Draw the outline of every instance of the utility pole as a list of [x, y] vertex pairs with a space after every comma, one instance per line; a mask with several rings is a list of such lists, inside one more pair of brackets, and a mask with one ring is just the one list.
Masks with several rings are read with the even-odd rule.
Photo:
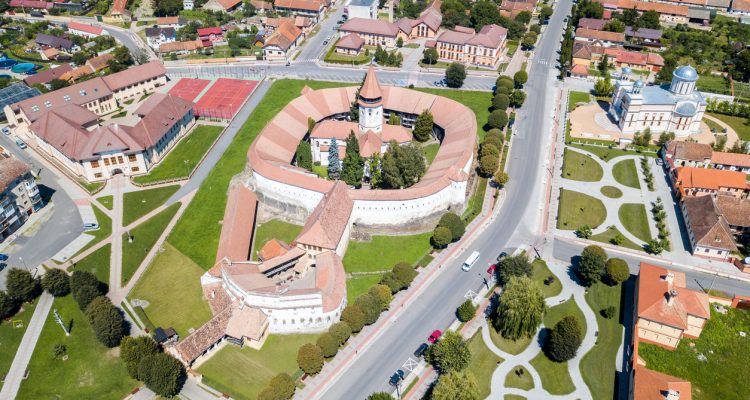
[[54, 309], [54, 314], [55, 320], [61, 327], [64, 331], [67, 337], [68, 336], [70, 335], [68, 330], [65, 325], [57, 309]]

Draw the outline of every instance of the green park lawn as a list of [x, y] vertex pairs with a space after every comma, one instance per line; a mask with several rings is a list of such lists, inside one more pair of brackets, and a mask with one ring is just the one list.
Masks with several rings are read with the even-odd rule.
[[91, 247], [110, 236], [112, 229], [112, 222], [110, 218], [102, 211], [98, 209], [98, 207], [92, 205], [93, 210], [99, 225], [99, 229], [85, 232], [86, 233], [95, 237], [80, 250], [75, 254], [79, 254], [87, 249]]
[[221, 228], [220, 222], [223, 218], [227, 199], [226, 195], [228, 186], [232, 177], [243, 170], [246, 164], [246, 153], [253, 140], [266, 124], [285, 106], [292, 100], [300, 95], [302, 89], [306, 86], [316, 89], [332, 87], [351, 86], [351, 83], [320, 82], [308, 80], [281, 80], [274, 82], [266, 95], [243, 125], [228, 148], [203, 182], [192, 201], [168, 238], [169, 243], [203, 269], [208, 269], [214, 264]]
[[589, 93], [576, 91], [571, 91], [569, 94], [568, 108], [568, 112], [572, 111], [581, 103], [587, 103], [591, 101], [591, 96]]
[[360, 295], [368, 291], [370, 287], [379, 283], [382, 276], [382, 274], [376, 274], [372, 275], [355, 275], [348, 277], [346, 282], [347, 292], [347, 304], [353, 304], [354, 300]]
[[122, 245], [122, 265], [121, 284], [125, 286], [143, 261], [148, 253], [154, 245], [178, 210], [181, 204], [178, 202], [163, 210], [151, 218], [130, 231], [132, 242], [129, 241], [127, 233], [123, 234]]
[[565, 230], [574, 230], [584, 225], [587, 225], [592, 228], [598, 227], [606, 218], [606, 209], [604, 205], [600, 200], [588, 195], [578, 192], [564, 189], [560, 189], [557, 228]]
[[748, 124], [748, 119], [746, 118], [715, 113], [707, 113], [711, 116], [722, 121], [731, 127], [737, 134], [742, 140], [746, 141], [750, 140], [750, 124]]
[[96, 276], [98, 280], [104, 283], [109, 283], [111, 253], [111, 244], [106, 244], [74, 264], [69, 268], [69, 272], [77, 270], [82, 270], [90, 272]]
[[[545, 297], [552, 297], [558, 295], [562, 290], [562, 285], [558, 277], [550, 271], [544, 260], [540, 259], [535, 259], [532, 263], [532, 272], [531, 279], [537, 283], [541, 289]], [[545, 286], [544, 281], [551, 276], [555, 278], [553, 282]]]
[[600, 190], [603, 195], [610, 198], [618, 198], [622, 197], [623, 193], [619, 188], [612, 186], [603, 186]]
[[[581, 373], [594, 398], [599, 399], [610, 399], [614, 397], [616, 373], [616, 360], [617, 352], [621, 344], [624, 327], [620, 322], [622, 285], [612, 287], [600, 282], [593, 285], [586, 293], [586, 301], [596, 315], [599, 334], [595, 345], [582, 359], [580, 365]], [[605, 318], [600, 314], [601, 310], [610, 306], [616, 307], [615, 317], [609, 319]]]
[[720, 132], [724, 132], [725, 129], [720, 125], [712, 120], [707, 118], [705, 118], [701, 121], [704, 122], [709, 127], [711, 131], [715, 133]]
[[[522, 366], [516, 366], [507, 374], [504, 385], [507, 388], [518, 388], [524, 390], [530, 390], [534, 388], [534, 384], [533, 379], [530, 373]], [[517, 369], [519, 372], [523, 370], [523, 373], [519, 375], [516, 374]]]
[[484, 139], [485, 131], [482, 129], [488, 120], [489, 114], [489, 108], [491, 104], [492, 98], [491, 94], [483, 91], [456, 90], [448, 89], [422, 88], [414, 88], [416, 90], [441, 96], [454, 100], [470, 108], [475, 114], [477, 122], [477, 133], [480, 141]]
[[513, 355], [517, 355], [524, 351], [528, 346], [534, 338], [533, 337], [525, 338], [521, 338], [515, 341], [505, 338], [498, 332], [494, 328], [491, 319], [488, 324], [489, 328], [490, 337], [493, 343], [500, 349], [505, 352]]
[[229, 344], [217, 352], [196, 370], [203, 375], [203, 382], [223, 393], [230, 394], [232, 398], [242, 400], [255, 400], [259, 392], [263, 390], [274, 376], [283, 372], [293, 375], [298, 369], [296, 358], [298, 350], [303, 344], [314, 343], [318, 335], [314, 334], [293, 334], [289, 335], [270, 335], [260, 350], [255, 350], [248, 347], [240, 348], [234, 345]]
[[566, 148], [564, 151], [564, 155], [562, 171], [563, 178], [579, 181], [590, 182], [596, 182], [602, 179], [603, 174], [603, 170], [599, 164], [594, 159], [587, 155]]
[[625, 150], [613, 147], [614, 148], [592, 145], [584, 145], [576, 143], [572, 143], [567, 146], [584, 150], [585, 150], [600, 157], [602, 160], [607, 161], [621, 156], [632, 155], [656, 157], [656, 153], [648, 152], [640, 152], [632, 150]]
[[106, 208], [109, 210], [113, 210], [113, 196], [111, 195], [105, 195], [107, 196], [102, 196], [95, 199]]
[[431, 248], [430, 242], [431, 232], [421, 234], [404, 236], [373, 236], [369, 242], [360, 242], [350, 241], [343, 261], [346, 272], [370, 272], [391, 270], [394, 265], [399, 262], [405, 262], [411, 265], [416, 264]]
[[650, 231], [646, 208], [643, 204], [637, 203], [625, 203], [620, 208], [618, 212], [619, 218], [626, 229], [632, 234], [644, 242], [648, 242], [652, 238]]
[[[36, 300], [32, 303], [25, 303], [16, 315], [6, 320], [0, 321], [0, 376], [4, 376], [9, 371], [17, 350], [36, 307], [37, 302]], [[0, 382], [0, 389], [2, 386], [2, 382]]]
[[643, 247], [633, 242], [622, 234], [616, 227], [612, 226], [607, 228], [607, 230], [599, 234], [591, 236], [590, 239], [596, 241], [603, 243], [614, 244], [612, 241], [617, 234], [623, 235], [624, 241], [618, 246], [629, 248], [635, 250], [644, 251]]
[[467, 225], [481, 213], [487, 187], [487, 182], [488, 178], [480, 177], [478, 180], [476, 188], [468, 200], [466, 208], [463, 213], [462, 218], [465, 224]]
[[255, 236], [253, 240], [252, 255], [252, 259], [257, 259], [257, 254], [266, 242], [274, 238], [285, 242], [289, 244], [298, 236], [302, 229], [302, 226], [289, 223], [280, 220], [274, 219], [263, 223], [256, 225]]
[[527, 398], [522, 396], [510, 394], [504, 396], [504, 400], [527, 400]]
[[359, 65], [364, 64], [370, 61], [372, 57], [371, 55], [366, 55], [363, 50], [359, 55], [354, 56], [337, 53], [335, 51], [336, 46], [331, 46], [330, 50], [326, 54], [324, 61], [328, 63], [344, 64], [348, 64], [350, 66], [355, 65]]
[[[639, 356], [645, 360], [649, 369], [689, 380], [692, 384], [694, 400], [740, 400], [750, 398], [750, 385], [736, 374], [740, 371], [745, 371], [750, 357], [750, 346], [746, 337], [739, 336], [738, 332], [750, 332], [750, 311], [738, 309], [730, 309], [725, 316], [711, 309], [711, 316], [699, 338], [695, 340], [683, 338], [675, 351], [670, 351], [657, 346], [643, 343], [639, 344]], [[706, 361], [701, 361], [697, 358], [700, 353], [706, 357]]]
[[635, 162], [633, 159], [628, 159], [617, 162], [612, 168], [612, 174], [617, 182], [625, 186], [631, 187], [636, 189], [640, 189], [640, 185], [637, 173]]
[[[129, 377], [118, 355], [118, 349], [108, 349], [96, 339], [88, 320], [80, 310], [72, 295], [55, 299], [52, 309], [57, 309], [63, 320], [70, 329], [70, 336], [66, 336], [62, 329], [54, 320], [50, 311], [28, 366], [29, 377], [22, 382], [17, 398], [22, 399], [111, 399], [124, 398], [134, 388], [140, 384]], [[60, 359], [53, 359], [52, 353], [53, 347], [58, 344], [64, 344], [67, 348], [68, 359], [64, 361]]]
[[145, 300], [150, 303], [144, 310], [150, 320], [158, 327], [173, 327], [181, 337], [187, 336], [190, 328], [198, 328], [212, 317], [207, 302], [203, 298], [200, 278], [204, 270], [169, 244], [164, 243], [164, 252], [160, 252], [149, 266], [128, 297], [131, 301], [135, 299]]
[[422, 146], [422, 150], [427, 162], [428, 169], [429, 167], [435, 158], [440, 147], [440, 143], [430, 143], [430, 144]]
[[200, 125], [196, 125], [194, 129], [175, 146], [160, 163], [155, 166], [148, 174], [135, 177], [133, 179], [136, 183], [143, 184], [181, 178], [186, 178], [196, 168], [198, 163], [224, 129], [220, 126]]
[[124, 193], [123, 198], [123, 226], [126, 226], [160, 206], [181, 187], [178, 185], [172, 185], [156, 188]]
[[471, 361], [467, 370], [473, 374], [477, 381], [480, 397], [483, 399], [488, 397], [491, 392], [491, 379], [497, 365], [503, 362], [504, 360], [492, 352], [483, 341], [482, 334], [480, 328], [468, 342], [469, 349], [471, 353]]

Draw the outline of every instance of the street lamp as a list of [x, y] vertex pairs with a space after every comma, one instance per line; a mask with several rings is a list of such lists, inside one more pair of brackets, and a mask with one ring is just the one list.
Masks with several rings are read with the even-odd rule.
[[24, 269], [28, 270], [28, 268], [23, 258], [21, 257], [19, 257], [19, 261], [20, 259], [23, 264], [24, 266]]

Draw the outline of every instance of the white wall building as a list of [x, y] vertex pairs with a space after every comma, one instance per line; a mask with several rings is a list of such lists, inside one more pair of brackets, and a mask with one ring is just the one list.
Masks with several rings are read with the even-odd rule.
[[183, 9], [186, 10], [193, 10], [194, 8], [194, 0], [183, 0]]
[[347, 7], [348, 13], [348, 18], [353, 18], [378, 19], [378, 10], [379, 0], [352, 0]]

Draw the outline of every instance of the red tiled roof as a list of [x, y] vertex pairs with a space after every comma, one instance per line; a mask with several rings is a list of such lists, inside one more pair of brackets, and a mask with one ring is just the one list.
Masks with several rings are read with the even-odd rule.
[[110, 60], [114, 59], [113, 55], [109, 53], [93, 57], [87, 60], [86, 64], [90, 67], [95, 71], [100, 71], [108, 66]]
[[118, 14], [124, 12], [126, 8], [127, 2], [129, 0], [114, 0], [111, 10], [111, 14]]
[[283, 21], [281, 24], [265, 42], [264, 47], [271, 46], [275, 46], [285, 51], [289, 50], [302, 34], [302, 31], [291, 21]]
[[575, 34], [576, 37], [587, 38], [618, 43], [622, 43], [625, 42], [625, 37], [623, 33], [602, 31], [595, 30], [584, 28], [577, 28]]
[[203, 37], [212, 35], [221, 35], [223, 32], [221, 28], [222, 27], [216, 27], [198, 28], [197, 30], [197, 34], [199, 37]]
[[265, 261], [275, 257], [279, 257], [287, 253], [291, 248], [291, 246], [284, 242], [280, 240], [274, 238], [267, 241], [258, 252], [258, 257], [261, 261]]
[[24, 8], [39, 9], [49, 9], [53, 8], [53, 3], [51, 2], [31, 0], [11, 0], [10, 7]]
[[397, 37], [400, 28], [395, 24], [387, 21], [361, 18], [351, 18], [341, 25], [339, 30], [343, 33], [351, 32], [390, 37]]
[[676, 160], [684, 160], [698, 162], [704, 162], [711, 159], [713, 151], [710, 145], [683, 141], [675, 141], [673, 140], [668, 143], [666, 147], [666, 152], [669, 157]]
[[365, 80], [361, 88], [359, 93], [360, 97], [367, 99], [373, 99], [382, 98], [382, 91], [377, 79], [376, 75], [374, 71], [374, 67], [371, 65], [368, 70], [366, 74]]
[[737, 249], [731, 230], [725, 217], [723, 216], [712, 195], [705, 195], [703, 196], [690, 196], [683, 199], [682, 207], [685, 212], [685, 218], [690, 227], [697, 246], [707, 247], [729, 251], [736, 251]]
[[750, 0], [733, 0], [731, 4], [731, 10], [733, 11], [737, 11], [750, 12]]
[[281, 8], [299, 10], [303, 10], [317, 13], [321, 11], [322, 5], [321, 1], [313, 0], [277, 0], [273, 3], [275, 8]]
[[680, 400], [692, 400], [692, 386], [690, 382], [686, 380], [658, 372], [650, 370], [644, 366], [636, 364], [633, 379], [634, 379], [633, 388], [633, 400], [668, 400], [668, 397], [664, 395], [671, 390], [677, 392]]
[[746, 180], [745, 174], [741, 172], [735, 171], [712, 169], [687, 167], [677, 167], [676, 174], [677, 185], [682, 188], [699, 188], [713, 190], [718, 190], [721, 188], [731, 188], [743, 190], [750, 189]]
[[[700, 318], [706, 319], [710, 318], [708, 295], [705, 293], [685, 288], [685, 273], [673, 271], [643, 262], [641, 262], [638, 283], [638, 300], [637, 309], [638, 317], [644, 319], [684, 330], [688, 328], [686, 316], [690, 315]], [[677, 295], [672, 301], [671, 305], [667, 302], [671, 291], [675, 291]], [[672, 283], [667, 277], [669, 273], [673, 274]]]
[[166, 70], [161, 62], [157, 60], [148, 63], [139, 65], [111, 75], [106, 76], [102, 78], [111, 91], [117, 91], [131, 85], [150, 79], [166, 75]]
[[330, 250], [335, 250], [342, 239], [343, 234], [348, 226], [348, 222], [353, 208], [353, 202], [349, 196], [347, 185], [342, 181], [336, 181], [330, 191], [324, 195], [324, 196], [308, 218], [302, 230], [295, 240], [296, 243], [315, 246]]
[[711, 156], [711, 162], [714, 164], [739, 167], [746, 168], [750, 168], [750, 155], [746, 154], [735, 153], [721, 152], [713, 152]]
[[571, 73], [575, 75], [582, 76], [588, 76], [588, 69], [585, 65], [579, 64], [575, 64], [571, 70]]
[[27, 85], [32, 86], [38, 83], [45, 84], [50, 82], [55, 79], [62, 79], [61, 77], [67, 72], [71, 71], [73, 69], [70, 64], [63, 64], [56, 67], [48, 69], [33, 75], [31, 75], [25, 78], [24, 81]]
[[225, 210], [216, 258], [216, 262], [220, 262], [225, 257], [232, 261], [245, 261], [249, 259], [252, 238], [255, 221], [257, 202], [256, 194], [242, 184], [237, 184], [230, 187], [227, 199], [227, 204]]
[[80, 23], [72, 21], [68, 23], [68, 30], [75, 30], [84, 32], [97, 35], [101, 35], [104, 30], [100, 27], [94, 26], [87, 24]]
[[363, 39], [358, 35], [354, 33], [350, 33], [341, 38], [336, 44], [336, 47], [346, 49], [359, 50], [363, 47], [364, 43], [364, 39]]

